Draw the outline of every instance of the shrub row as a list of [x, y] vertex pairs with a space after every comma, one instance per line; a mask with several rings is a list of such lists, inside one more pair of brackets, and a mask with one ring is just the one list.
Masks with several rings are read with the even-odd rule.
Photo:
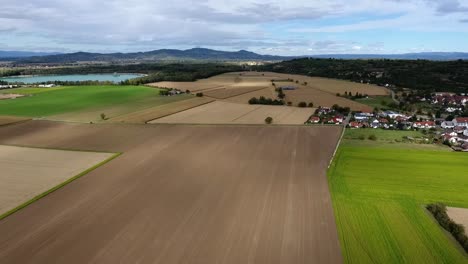
[[254, 97], [249, 100], [249, 104], [253, 104], [270, 105], [284, 105], [284, 101], [283, 100], [279, 100], [275, 99], [274, 100], [270, 98], [266, 98], [262, 96], [259, 98]]
[[456, 223], [449, 217], [446, 210], [446, 206], [442, 204], [430, 204], [425, 207], [433, 214], [433, 215], [438, 222], [445, 230], [449, 231], [452, 235], [461, 245], [465, 250], [468, 254], [468, 238], [465, 233], [465, 230], [463, 226]]

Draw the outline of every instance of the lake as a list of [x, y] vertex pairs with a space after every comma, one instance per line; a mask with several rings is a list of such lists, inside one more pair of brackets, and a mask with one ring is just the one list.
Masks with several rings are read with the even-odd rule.
[[29, 84], [36, 83], [48, 82], [59, 81], [111, 81], [117, 83], [126, 80], [141, 77], [145, 75], [139, 74], [84, 74], [78, 75], [48, 75], [26, 76], [20, 76], [4, 77], [0, 78], [0, 80], [10, 82], [12, 83], [17, 82], [21, 82]]

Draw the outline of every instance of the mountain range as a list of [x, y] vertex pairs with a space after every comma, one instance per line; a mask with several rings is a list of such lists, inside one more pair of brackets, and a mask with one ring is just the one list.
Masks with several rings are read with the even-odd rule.
[[42, 53], [11, 51], [0, 51], [0, 58], [25, 64], [44, 63], [54, 63], [58, 64], [63, 63], [90, 62], [139, 62], [162, 61], [187, 61], [191, 60], [220, 61], [280, 61], [306, 57], [315, 58], [356, 59], [392, 59], [413, 60], [417, 59], [432, 60], [449, 60], [468, 59], [468, 53], [454, 52], [431, 52], [417, 53], [395, 54], [330, 54], [318, 55], [296, 56], [285, 56], [263, 55], [244, 50], [232, 52], [228, 51], [223, 51], [201, 48], [194, 48], [186, 50], [168, 49], [163, 49], [145, 52], [123, 53], [95, 53], [81, 52], [61, 54], [59, 53]]

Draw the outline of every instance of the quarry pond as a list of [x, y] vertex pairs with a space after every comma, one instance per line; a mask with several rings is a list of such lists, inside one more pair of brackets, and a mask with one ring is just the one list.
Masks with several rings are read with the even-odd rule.
[[84, 74], [62, 75], [45, 75], [23, 76], [18, 76], [4, 77], [0, 78], [0, 81], [5, 81], [11, 83], [19, 82], [28, 84], [49, 82], [60, 81], [108, 81], [116, 83], [130, 79], [136, 78], [145, 76], [141, 74], [123, 73], [116, 73], [112, 74], [110, 73], [108, 74]]

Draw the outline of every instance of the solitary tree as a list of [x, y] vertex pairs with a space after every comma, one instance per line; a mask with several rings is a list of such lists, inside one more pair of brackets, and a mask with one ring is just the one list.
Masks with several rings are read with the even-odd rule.
[[272, 117], [268, 117], [265, 119], [265, 123], [267, 124], [271, 124], [273, 122], [273, 118]]

